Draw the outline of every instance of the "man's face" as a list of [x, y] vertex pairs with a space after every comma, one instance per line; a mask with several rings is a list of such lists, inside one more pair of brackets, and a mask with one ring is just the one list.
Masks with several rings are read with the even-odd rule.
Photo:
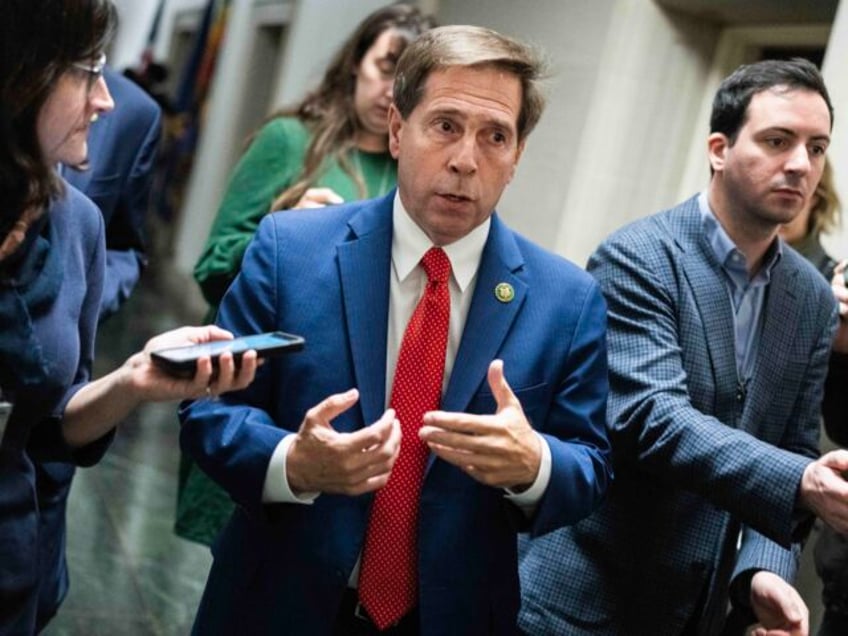
[[824, 99], [814, 91], [776, 87], [753, 95], [747, 110], [747, 118], [732, 147], [723, 134], [713, 133], [709, 139], [710, 160], [718, 178], [714, 183], [725, 203], [725, 209], [739, 224], [754, 224], [765, 231], [777, 225], [791, 221], [809, 204], [821, 177], [830, 136], [830, 116]]
[[398, 161], [398, 184], [401, 201], [412, 218], [436, 245], [447, 245], [465, 236], [491, 215], [505, 187], [512, 178], [524, 145], [518, 140], [517, 125], [523, 95], [520, 80], [513, 74], [491, 67], [452, 67], [429, 74], [421, 100], [405, 121], [393, 104], [389, 114], [390, 151]]

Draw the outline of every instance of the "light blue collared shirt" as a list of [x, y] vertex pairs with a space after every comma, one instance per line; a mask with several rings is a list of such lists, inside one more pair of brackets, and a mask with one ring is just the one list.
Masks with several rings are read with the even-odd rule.
[[701, 213], [704, 233], [708, 243], [719, 262], [725, 275], [725, 284], [733, 311], [736, 363], [738, 379], [742, 386], [746, 386], [753, 373], [753, 367], [758, 351], [758, 335], [761, 328], [762, 316], [766, 293], [773, 269], [782, 257], [782, 246], [779, 240], [775, 240], [766, 253], [763, 266], [752, 277], [748, 277], [746, 257], [738, 248], [722, 226], [710, 208], [706, 192], [702, 192], [697, 199]]

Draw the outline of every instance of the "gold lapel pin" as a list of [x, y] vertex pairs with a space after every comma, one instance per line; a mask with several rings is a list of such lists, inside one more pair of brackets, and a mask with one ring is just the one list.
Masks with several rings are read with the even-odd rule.
[[509, 303], [514, 299], [515, 295], [514, 288], [509, 283], [501, 282], [495, 288], [494, 293], [497, 300], [503, 303]]

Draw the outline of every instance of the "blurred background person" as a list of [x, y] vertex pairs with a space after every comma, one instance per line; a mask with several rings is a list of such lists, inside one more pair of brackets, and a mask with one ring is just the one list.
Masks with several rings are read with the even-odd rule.
[[[387, 112], [392, 98], [392, 87], [396, 62], [411, 39], [435, 25], [433, 19], [411, 5], [395, 4], [379, 9], [367, 16], [336, 53], [319, 86], [298, 105], [274, 115], [254, 136], [232, 175], [202, 255], [193, 272], [210, 307], [209, 320], [213, 319], [219, 302], [240, 269], [242, 257], [262, 218], [270, 211], [293, 208], [312, 208], [382, 195], [396, 185], [397, 167], [388, 150]], [[181, 463], [175, 530], [179, 536], [210, 545], [234, 507], [228, 496], [183, 455]]]
[[[156, 102], [137, 85], [109, 67], [104, 67], [103, 76], [115, 104], [115, 109], [92, 122], [88, 138], [88, 156], [81, 165], [59, 167], [64, 179], [85, 194], [98, 206], [105, 222], [106, 268], [99, 318], [100, 322], [117, 312], [133, 291], [146, 264], [146, 225], [154, 163], [161, 134], [161, 111]], [[37, 625], [40, 630], [56, 613], [67, 593], [69, 578], [65, 555], [66, 535], [66, 508], [75, 468], [71, 462], [35, 462], [37, 492], [40, 516], [39, 551], [41, 582]]]
[[781, 227], [780, 236], [795, 249], [804, 256], [830, 281], [838, 262], [827, 254], [821, 243], [821, 234], [834, 231], [840, 222], [840, 202], [833, 184], [833, 171], [829, 158], [825, 164], [821, 180], [809, 204], [797, 215], [793, 221]]
[[[844, 288], [844, 271], [846, 262], [838, 264], [825, 250], [820, 241], [821, 234], [832, 232], [840, 223], [841, 211], [839, 198], [834, 186], [832, 165], [828, 159], [820, 182], [808, 206], [790, 223], [783, 227], [780, 234], [789, 244], [803, 255], [829, 280], [834, 276], [834, 284]], [[822, 600], [825, 609], [818, 636], [842, 636], [848, 633], [848, 537], [838, 533], [825, 523], [819, 521], [820, 529], [814, 549], [814, 563], [823, 586]], [[822, 407], [824, 426], [829, 438], [840, 446], [848, 447], [848, 427], [846, 423], [846, 390], [848, 380], [848, 328], [843, 315], [841, 319], [829, 365]]]
[[82, 466], [98, 462], [111, 440], [115, 425], [143, 400], [163, 401], [192, 396], [199, 397], [244, 387], [252, 380], [256, 365], [255, 353], [245, 358], [238, 374], [230, 354], [222, 358], [218, 375], [213, 379], [211, 359], [200, 358], [194, 378], [178, 380], [165, 375], [150, 363], [149, 351], [179, 344], [229, 338], [230, 334], [216, 327], [182, 328], [154, 338], [116, 370], [95, 381], [90, 381], [96, 325], [100, 310], [106, 259], [102, 216], [90, 200], [61, 181], [56, 166], [83, 164], [87, 155], [87, 137], [91, 120], [113, 109], [113, 100], [103, 79], [104, 52], [115, 26], [115, 8], [109, 0], [9, 0], [3, 4], [4, 18], [0, 26], [0, 201], [0, 384], [0, 634], [30, 634], [36, 630], [36, 612], [40, 582], [38, 551], [39, 521], [33, 459], [71, 461]]
[[102, 73], [116, 106], [115, 110], [93, 123], [88, 139], [88, 159], [83, 165], [63, 168], [62, 175], [66, 181], [84, 193], [98, 206], [105, 220], [107, 268], [100, 320], [108, 318], [122, 306], [134, 289], [147, 262], [147, 237], [146, 226], [154, 164], [162, 130], [161, 110], [155, 101], [135, 83], [108, 67]]

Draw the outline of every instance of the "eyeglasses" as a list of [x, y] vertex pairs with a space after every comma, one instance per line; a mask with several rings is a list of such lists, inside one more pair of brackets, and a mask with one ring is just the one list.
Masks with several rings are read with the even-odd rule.
[[98, 80], [102, 76], [106, 62], [106, 54], [101, 54], [94, 64], [88, 64], [77, 62], [72, 63], [73, 67], [78, 70], [84, 72], [90, 76], [89, 79], [92, 83]]

